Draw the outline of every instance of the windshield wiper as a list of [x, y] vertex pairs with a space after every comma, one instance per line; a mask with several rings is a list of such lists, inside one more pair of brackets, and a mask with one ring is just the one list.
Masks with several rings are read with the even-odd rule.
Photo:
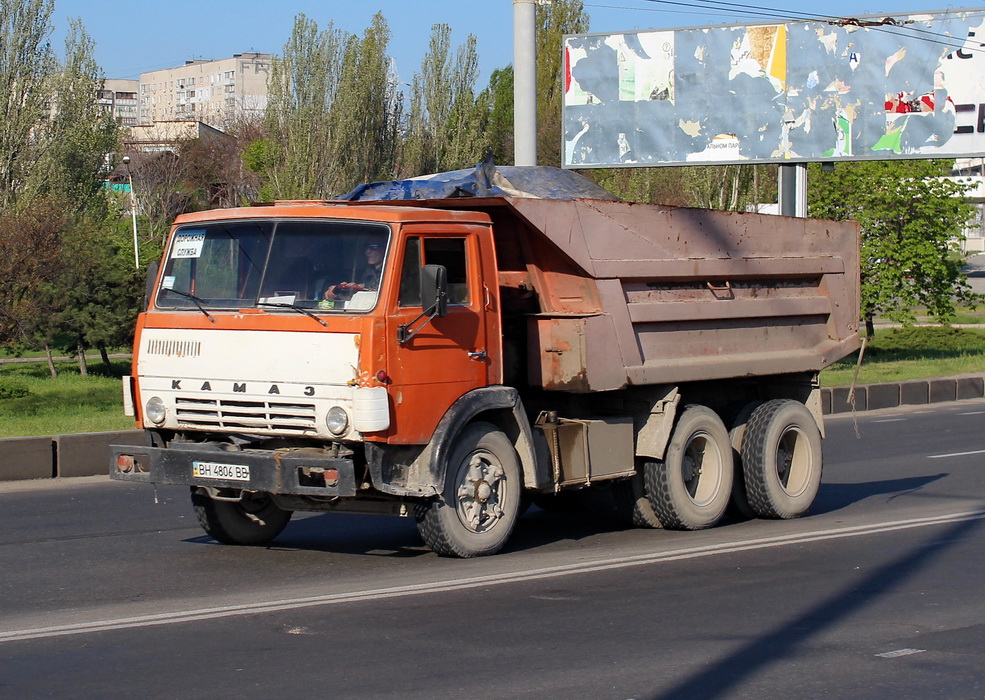
[[170, 288], [162, 288], [161, 292], [173, 293], [191, 300], [196, 306], [213, 324], [216, 322], [213, 316], [207, 312], [203, 305], [209, 302], [188, 292], [184, 292]]
[[307, 309], [303, 307], [293, 304], [277, 302], [261, 302], [256, 303], [259, 306], [285, 308], [291, 309], [308, 316], [314, 319], [322, 325], [328, 328], [328, 324], [322, 319]]

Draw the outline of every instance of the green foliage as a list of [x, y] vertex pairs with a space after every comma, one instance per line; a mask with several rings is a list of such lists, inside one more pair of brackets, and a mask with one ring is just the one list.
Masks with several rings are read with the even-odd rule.
[[387, 50], [390, 33], [383, 16], [378, 13], [361, 39], [333, 27], [331, 22], [324, 31], [302, 14], [297, 16], [291, 38], [285, 46], [282, 58], [274, 64], [269, 85], [270, 101], [267, 112], [267, 141], [252, 148], [248, 162], [264, 176], [263, 199], [306, 199], [330, 197], [347, 191], [360, 182], [379, 178], [393, 171], [397, 150], [401, 103]]
[[411, 87], [410, 111], [408, 117], [408, 135], [404, 145], [401, 172], [407, 176], [471, 167], [482, 158], [488, 147], [483, 135], [488, 112], [487, 95], [483, 93], [478, 100], [474, 92], [478, 73], [475, 35], [469, 35], [465, 43], [458, 48], [453, 59], [451, 52], [451, 27], [440, 23], [432, 26], [429, 48], [422, 62], [420, 73], [415, 74]]
[[561, 166], [562, 120], [561, 116], [563, 55], [562, 46], [563, 35], [588, 32], [591, 18], [585, 13], [583, 0], [555, 0], [549, 4], [539, 4], [536, 11], [537, 79], [538, 163], [542, 165]]
[[24, 383], [16, 380], [9, 379], [4, 377], [0, 377], [0, 400], [5, 399], [10, 399], [23, 398], [30, 395], [30, 391]]
[[495, 163], [510, 164], [514, 162], [514, 126], [513, 121], [514, 77], [512, 65], [505, 68], [493, 70], [487, 88], [482, 92], [477, 100], [477, 108], [485, 110], [485, 142], [492, 151]]
[[906, 160], [902, 161], [875, 161], [840, 164], [835, 171], [826, 172], [812, 165], [809, 177], [809, 201], [811, 217], [857, 220], [861, 226], [862, 315], [870, 329], [876, 315], [901, 323], [911, 323], [915, 320], [914, 307], [922, 304], [933, 318], [946, 321], [953, 316], [956, 303], [976, 301], [975, 297], [961, 272], [961, 258], [957, 255], [964, 225], [972, 215], [972, 208], [962, 199], [966, 187], [946, 178], [950, 163], [943, 161]]
[[958, 353], [968, 351], [985, 351], [985, 332], [978, 329], [957, 328], [948, 326], [911, 326], [899, 328], [893, 328], [875, 335], [868, 345], [867, 353], [879, 354], [898, 353]]
[[79, 20], [71, 20], [69, 33], [65, 41], [65, 60], [61, 68], [50, 80], [52, 88], [52, 115], [34, 130], [34, 139], [41, 147], [28, 184], [30, 196], [49, 195], [62, 201], [73, 211], [103, 217], [109, 209], [103, 186], [107, 173], [106, 155], [117, 151], [121, 135], [119, 126], [109, 113], [103, 111], [93, 98], [104, 84], [101, 73], [93, 57], [94, 44]]
[[0, 4], [0, 92], [4, 97], [0, 102], [0, 207], [8, 208], [16, 204], [23, 194], [26, 184], [37, 171], [38, 151], [45, 144], [35, 139], [39, 126], [43, 125], [49, 113], [49, 100], [53, 79], [58, 70], [57, 61], [47, 39], [50, 33], [54, 0], [3, 0]]

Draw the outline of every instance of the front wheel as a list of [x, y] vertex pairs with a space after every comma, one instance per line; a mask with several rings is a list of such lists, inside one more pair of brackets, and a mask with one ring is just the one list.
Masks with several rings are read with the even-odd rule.
[[255, 493], [244, 493], [240, 501], [222, 501], [211, 498], [205, 490], [192, 485], [191, 490], [191, 498], [194, 511], [200, 524], [207, 534], [221, 543], [236, 545], [252, 545], [265, 544], [281, 533], [291, 519], [293, 512], [279, 508], [267, 494]]
[[441, 496], [419, 505], [416, 511], [418, 529], [427, 546], [439, 555], [464, 558], [494, 554], [504, 546], [518, 520], [522, 483], [519, 460], [510, 440], [491, 423], [478, 422], [467, 426], [457, 438], [447, 463], [444, 489]]

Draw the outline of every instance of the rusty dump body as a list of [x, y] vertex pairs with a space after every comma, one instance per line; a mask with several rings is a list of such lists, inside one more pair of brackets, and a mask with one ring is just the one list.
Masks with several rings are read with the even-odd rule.
[[516, 339], [517, 352], [526, 352], [526, 380], [531, 387], [572, 392], [607, 391], [635, 385], [668, 384], [818, 371], [859, 348], [859, 229], [852, 223], [586, 199], [556, 200], [515, 197], [401, 201], [430, 208], [479, 210], [488, 213], [493, 221], [506, 340]]

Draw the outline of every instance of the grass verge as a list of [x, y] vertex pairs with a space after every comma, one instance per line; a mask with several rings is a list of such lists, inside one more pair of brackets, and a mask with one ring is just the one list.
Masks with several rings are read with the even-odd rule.
[[[923, 326], [881, 330], [869, 341], [857, 380], [857, 384], [866, 384], [965, 374], [985, 371], [985, 330], [958, 328], [943, 326]], [[846, 386], [851, 383], [858, 355], [854, 353], [821, 372], [821, 384], [827, 387]]]
[[121, 377], [129, 372], [130, 364], [128, 360], [112, 361], [112, 373], [108, 374], [102, 364], [90, 365], [89, 376], [80, 376], [76, 362], [56, 362], [59, 378], [51, 379], [45, 362], [0, 365], [0, 437], [9, 437], [125, 430], [134, 428], [133, 418], [123, 415]]

